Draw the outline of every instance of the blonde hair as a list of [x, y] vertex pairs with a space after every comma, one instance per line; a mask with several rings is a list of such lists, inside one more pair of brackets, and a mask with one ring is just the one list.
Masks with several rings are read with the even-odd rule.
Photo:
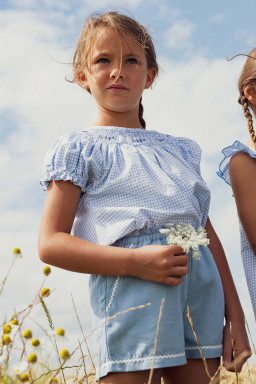
[[256, 48], [254, 48], [249, 54], [245, 63], [241, 74], [238, 82], [239, 96], [238, 102], [242, 105], [243, 111], [248, 123], [248, 128], [253, 144], [256, 149], [256, 137], [255, 132], [253, 126], [253, 118], [250, 109], [255, 112], [254, 106], [250, 102], [245, 96], [244, 91], [244, 86], [252, 82], [256, 82]]
[[[113, 28], [121, 38], [125, 38], [128, 35], [143, 48], [146, 56], [148, 70], [149, 69], [155, 68], [157, 76], [159, 69], [156, 59], [156, 55], [153, 43], [149, 33], [139, 22], [125, 15], [114, 12], [108, 12], [103, 14], [95, 14], [86, 20], [81, 32], [76, 48], [73, 59], [73, 77], [72, 82], [80, 83], [79, 79], [81, 72], [90, 71], [89, 64], [89, 60], [88, 60], [94, 40], [97, 36], [100, 29], [105, 28]], [[139, 119], [143, 128], [145, 128], [146, 124], [143, 118], [143, 112], [142, 99], [141, 97], [139, 107]]]

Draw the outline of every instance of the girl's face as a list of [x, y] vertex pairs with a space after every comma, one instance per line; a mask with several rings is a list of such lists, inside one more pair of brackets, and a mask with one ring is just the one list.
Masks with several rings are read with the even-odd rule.
[[138, 116], [139, 101], [144, 89], [149, 88], [153, 83], [156, 73], [154, 68], [148, 70], [146, 57], [144, 49], [128, 35], [124, 38], [118, 35], [114, 29], [110, 28], [104, 28], [99, 30], [91, 49], [91, 53], [88, 58], [90, 71], [80, 76], [80, 83], [86, 89], [90, 90], [96, 101], [100, 111], [125, 113], [133, 111]]

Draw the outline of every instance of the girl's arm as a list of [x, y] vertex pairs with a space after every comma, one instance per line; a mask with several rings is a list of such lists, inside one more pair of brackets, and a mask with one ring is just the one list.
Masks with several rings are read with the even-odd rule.
[[181, 248], [177, 246], [152, 245], [134, 249], [98, 245], [70, 235], [71, 230], [79, 202], [81, 193], [81, 188], [68, 181], [52, 181], [49, 186], [43, 211], [39, 233], [39, 256], [42, 261], [61, 268], [77, 272], [84, 273], [121, 276], [128, 275], [135, 276], [143, 279], [171, 285], [177, 285], [181, 283], [183, 277], [188, 271], [188, 258]]
[[[225, 307], [225, 318], [226, 322], [224, 330], [224, 337], [223, 346], [224, 350], [223, 355], [223, 363], [226, 368], [231, 371], [237, 370], [239, 373], [244, 363], [251, 355], [250, 345], [248, 339], [245, 326], [244, 314], [239, 299], [227, 261], [222, 245], [208, 218], [205, 228], [210, 242], [209, 246], [208, 246], [212, 253], [220, 275], [224, 291]], [[234, 343], [234, 352], [232, 349], [232, 339], [230, 329], [230, 322], [232, 326], [232, 332]], [[234, 355], [237, 358], [231, 364]]]
[[256, 232], [255, 230], [256, 226], [256, 161], [250, 157], [246, 152], [240, 152], [233, 156], [230, 162], [229, 169], [230, 178], [231, 184], [236, 202], [239, 217], [244, 230], [252, 250], [256, 256]]

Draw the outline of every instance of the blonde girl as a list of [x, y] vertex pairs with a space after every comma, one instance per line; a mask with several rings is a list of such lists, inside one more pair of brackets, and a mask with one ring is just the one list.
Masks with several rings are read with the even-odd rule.
[[255, 317], [256, 319], [256, 234], [255, 230], [256, 220], [256, 206], [255, 204], [256, 198], [256, 138], [253, 123], [253, 116], [255, 119], [256, 109], [256, 48], [249, 53], [238, 82], [239, 96], [238, 100], [242, 107], [245, 117], [247, 121], [250, 138], [246, 145], [238, 141], [223, 150], [224, 158], [220, 165], [219, 176], [231, 185], [235, 199], [240, 222], [241, 250], [241, 254], [248, 287]]
[[[208, 383], [202, 359], [186, 314], [188, 305], [211, 375], [218, 369], [222, 353], [227, 365], [232, 361], [232, 348], [229, 327], [231, 321], [236, 342], [236, 356], [240, 357], [241, 353], [250, 350], [244, 325], [244, 317], [221, 244], [211, 225], [208, 215], [210, 197], [208, 189], [200, 174], [200, 148], [194, 141], [146, 130], [143, 116], [142, 95], [144, 90], [151, 87], [158, 72], [155, 50], [151, 38], [143, 26], [129, 17], [113, 12], [88, 18], [82, 31], [74, 57], [74, 81], [92, 94], [98, 106], [98, 115], [93, 125], [64, 135], [55, 142], [46, 155], [44, 177], [41, 183], [47, 190], [39, 236], [39, 254], [42, 261], [71, 271], [90, 274], [90, 294], [93, 322], [95, 328], [93, 353], [97, 379], [103, 384], [141, 384], [147, 382], [154, 354], [154, 343], [161, 301], [165, 298], [154, 362], [153, 384], [160, 384], [162, 376], [165, 383]], [[186, 254], [180, 246], [168, 246], [166, 235], [159, 231], [169, 223], [176, 225], [182, 222], [191, 225], [197, 230], [202, 225], [206, 229], [210, 242], [210, 247], [200, 246], [201, 257], [200, 261], [194, 259], [192, 253]], [[236, 369], [240, 369], [247, 356], [237, 361]], [[126, 315], [114, 316], [124, 310]], [[223, 337], [224, 314], [226, 321]], [[126, 312], [137, 307], [141, 309]], [[110, 317], [115, 317], [110, 321], [105, 320]]]

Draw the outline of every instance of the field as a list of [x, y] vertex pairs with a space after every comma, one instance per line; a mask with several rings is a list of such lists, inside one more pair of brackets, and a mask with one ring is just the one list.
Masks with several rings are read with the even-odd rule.
[[[91, 334], [85, 336], [73, 298], [73, 310], [76, 316], [80, 336], [74, 349], [70, 350], [64, 345], [67, 339], [65, 329], [61, 328], [55, 328], [53, 318], [55, 317], [50, 312], [47, 305], [47, 297], [53, 294], [47, 284], [47, 277], [51, 272], [50, 266], [44, 266], [42, 273], [42, 281], [39, 290], [35, 294], [34, 299], [29, 303], [25, 303], [22, 309], [15, 313], [1, 325], [0, 354], [0, 384], [36, 383], [40, 384], [49, 383], [63, 383], [65, 384], [76, 383], [96, 384], [94, 373], [94, 365], [88, 344], [88, 338]], [[219, 383], [223, 384], [240, 383], [256, 383], [256, 365], [251, 365], [246, 363], [241, 373], [236, 372], [232, 373], [228, 372], [220, 365], [219, 369], [221, 379]], [[44, 325], [40, 324], [34, 319], [33, 321], [42, 336], [33, 335], [32, 332], [28, 326], [31, 315], [36, 306], [40, 306], [45, 316], [46, 321]], [[13, 250], [13, 258], [9, 270], [0, 283], [0, 297], [4, 290], [6, 282], [17, 259], [22, 256], [21, 251], [18, 247]], [[156, 351], [158, 331], [161, 326], [161, 315], [164, 302], [162, 300], [156, 332], [155, 345]], [[139, 306], [141, 307], [131, 308], [124, 312], [107, 319], [106, 321], [111, 321], [118, 316], [125, 316], [126, 312], [130, 311], [139, 310], [145, 306]], [[218, 382], [218, 378], [209, 376], [209, 383], [213, 384]], [[188, 316], [197, 341], [197, 338], [188, 309]], [[202, 358], [204, 362], [206, 371], [207, 371], [207, 365], [202, 353]], [[253, 341], [252, 340], [254, 358], [256, 356]], [[151, 384], [151, 376], [149, 376], [147, 384]], [[151, 365], [154, 366], [154, 358]]]

